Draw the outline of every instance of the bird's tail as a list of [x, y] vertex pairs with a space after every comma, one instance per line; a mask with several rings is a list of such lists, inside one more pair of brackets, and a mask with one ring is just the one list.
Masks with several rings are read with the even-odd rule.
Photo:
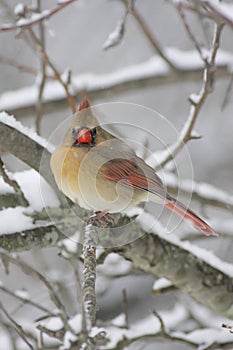
[[167, 200], [165, 204], [166, 207], [171, 210], [185, 219], [189, 221], [191, 221], [192, 225], [199, 231], [203, 232], [204, 234], [209, 235], [218, 236], [218, 233], [213, 230], [206, 222], [199, 217], [192, 211], [180, 202], [172, 197], [168, 195]]

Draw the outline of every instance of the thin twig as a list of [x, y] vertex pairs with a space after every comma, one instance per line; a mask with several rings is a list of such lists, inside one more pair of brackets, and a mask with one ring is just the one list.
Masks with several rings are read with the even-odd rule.
[[70, 327], [68, 323], [68, 316], [64, 305], [55, 291], [54, 288], [50, 282], [40, 273], [32, 267], [30, 266], [18, 257], [14, 257], [5, 251], [1, 250], [0, 249], [0, 254], [1, 258], [8, 262], [17, 266], [18, 267], [26, 274], [41, 281], [48, 291], [51, 299], [57, 308], [60, 312], [59, 315], [61, 318], [66, 328], [67, 329], [71, 328]]
[[128, 308], [127, 295], [125, 287], [122, 291], [122, 306], [123, 312], [125, 316], [125, 328], [129, 329], [129, 323], [128, 312]]
[[157, 169], [163, 167], [171, 160], [175, 157], [189, 140], [193, 139], [192, 132], [196, 121], [202, 106], [206, 100], [208, 95], [212, 92], [214, 80], [215, 68], [215, 62], [216, 56], [219, 46], [221, 33], [223, 28], [223, 24], [216, 24], [215, 26], [214, 37], [211, 54], [207, 65], [204, 70], [203, 79], [203, 85], [199, 94], [195, 100], [190, 95], [190, 99], [191, 105], [190, 112], [187, 120], [184, 126], [179, 135], [178, 139], [172, 145], [168, 146], [164, 152], [164, 156], [160, 163], [156, 168]]
[[[216, 18], [219, 21], [223, 22], [233, 28], [233, 20], [232, 16], [228, 16], [227, 13], [227, 11], [221, 11], [221, 1], [219, 4], [215, 4], [213, 1], [205, 0], [200, 0], [201, 3], [205, 9], [210, 10], [209, 13], [210, 13], [213, 20]], [[229, 4], [229, 6], [232, 6], [232, 4]], [[229, 10], [230, 12], [230, 7]]]
[[199, 44], [195, 36], [192, 32], [190, 27], [188, 23], [185, 15], [181, 4], [179, 3], [175, 3], [175, 6], [177, 10], [184, 25], [185, 29], [187, 33], [194, 45], [199, 54], [201, 59], [202, 59], [206, 66], [208, 63], [207, 57], [205, 57]]
[[230, 96], [233, 96], [230, 94], [233, 87], [233, 72], [232, 72], [227, 88], [226, 93], [225, 95], [222, 103], [221, 110], [225, 110], [224, 109], [227, 105], [229, 101]]
[[23, 21], [24, 22], [19, 22], [15, 24], [7, 24], [3, 25], [0, 29], [0, 32], [5, 32], [14, 30], [23, 29], [29, 28], [29, 27], [39, 23], [40, 22], [46, 20], [50, 18], [54, 15], [56, 14], [64, 8], [75, 1], [77, 0], [66, 0], [68, 1], [62, 3], [53, 9], [44, 11], [39, 17], [37, 17]]
[[36, 75], [38, 73], [37, 69], [33, 68], [34, 67], [27, 66], [23, 64], [19, 63], [13, 59], [4, 56], [0, 56], [0, 63], [3, 64], [4, 64], [17, 68], [17, 69], [26, 73], [32, 74]]
[[144, 34], [147, 38], [153, 47], [158, 53], [161, 57], [172, 69], [176, 69], [176, 68], [172, 62], [167, 56], [155, 37], [137, 10], [135, 6], [133, 6], [133, 7], [129, 5], [128, 0], [121, 0], [125, 6], [127, 10], [135, 19], [139, 25]]
[[11, 322], [15, 330], [20, 337], [28, 346], [31, 350], [34, 350], [34, 346], [27, 340], [27, 336], [23, 329], [10, 315], [0, 301], [0, 308], [3, 313], [7, 319]]
[[[38, 92], [38, 98], [36, 108], [36, 131], [40, 136], [41, 129], [42, 109], [42, 99], [46, 81], [46, 61], [44, 60], [42, 55], [41, 54], [40, 61], [40, 80]], [[43, 21], [39, 22], [39, 27], [40, 45], [43, 51], [45, 51], [45, 43], [44, 26]], [[37, 4], [38, 12], [42, 11], [41, 10], [41, 0], [37, 0]]]
[[69, 81], [65, 83], [64, 82], [60, 74], [55, 66], [49, 57], [45, 49], [41, 46], [41, 42], [40, 42], [31, 28], [28, 28], [30, 34], [34, 41], [38, 46], [41, 52], [43, 59], [44, 60], [46, 64], [48, 64], [53, 71], [54, 72], [54, 76], [63, 87], [66, 93], [67, 100], [70, 106], [73, 113], [77, 112], [76, 111], [76, 104], [74, 99], [72, 95], [69, 90], [70, 81], [69, 83]]
[[4, 164], [1, 158], [0, 159], [0, 174], [2, 177], [5, 183], [6, 183], [12, 187], [17, 195], [19, 196], [21, 205], [26, 207], [29, 206], [29, 203], [25, 197], [20, 187], [16, 181], [10, 178], [6, 171]]
[[57, 316], [57, 314], [52, 313], [50, 310], [39, 304], [35, 302], [28, 298], [26, 298], [22, 296], [16, 292], [14, 292], [9, 289], [3, 285], [0, 285], [0, 290], [5, 293], [6, 293], [11, 296], [19, 300], [24, 304], [28, 304], [46, 313], [47, 315], [52, 316]]

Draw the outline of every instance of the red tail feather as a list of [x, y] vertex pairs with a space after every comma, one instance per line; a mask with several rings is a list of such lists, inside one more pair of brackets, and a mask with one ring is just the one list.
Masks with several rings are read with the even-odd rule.
[[193, 225], [197, 230], [202, 232], [208, 235], [218, 236], [218, 234], [203, 220], [194, 213], [194, 212], [187, 208], [180, 202], [176, 200], [171, 197], [168, 198], [169, 201], [165, 204], [167, 208], [168, 208], [187, 220], [191, 221]]

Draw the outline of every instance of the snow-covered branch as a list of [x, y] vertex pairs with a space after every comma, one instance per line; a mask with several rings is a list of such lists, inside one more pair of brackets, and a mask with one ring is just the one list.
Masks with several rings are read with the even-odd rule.
[[[201, 74], [204, 68], [204, 64], [196, 50], [192, 51], [186, 51], [173, 48], [167, 48], [166, 53], [175, 64], [177, 69], [176, 71], [172, 70], [159, 56], [153, 56], [147, 61], [129, 66], [110, 73], [100, 74], [84, 73], [72, 77], [72, 95], [75, 96], [78, 94], [87, 93], [94, 100], [110, 93], [114, 94], [121, 93], [151, 86], [176, 83], [186, 80], [199, 80], [203, 77]], [[4, 92], [0, 98], [0, 110], [5, 110], [15, 115], [19, 115], [33, 114], [38, 95], [38, 87], [34, 85], [14, 91]], [[49, 112], [54, 110], [54, 101], [56, 104], [56, 108], [67, 107], [67, 98], [64, 90], [58, 81], [48, 81], [45, 87], [43, 97], [43, 104], [44, 112]], [[216, 59], [217, 77], [225, 77], [229, 75], [229, 70], [233, 62], [233, 58], [232, 54], [219, 50]]]
[[[52, 150], [51, 146], [43, 138], [39, 137], [36, 133], [29, 129], [25, 127], [20, 123], [13, 118], [4, 113], [0, 113], [0, 132], [1, 136], [0, 143], [0, 147], [6, 151], [12, 154], [35, 170], [42, 173], [46, 181], [50, 184], [57, 194], [60, 199], [62, 199], [61, 195], [58, 190], [50, 170], [50, 156], [51, 154], [49, 150]], [[40, 167], [42, 157], [43, 155], [43, 166]]]
[[[187, 242], [180, 242], [179, 240], [160, 232], [156, 227], [153, 233], [148, 233], [135, 242], [119, 248], [112, 248], [111, 250], [119, 253], [125, 258], [133, 263], [134, 267], [138, 268], [157, 277], [167, 277], [171, 282], [175, 286], [218, 313], [225, 315], [227, 317], [233, 317], [232, 310], [233, 303], [232, 296], [233, 275], [232, 274], [233, 269], [232, 265], [222, 261], [213, 254], [204, 249], [199, 248]], [[68, 217], [66, 212], [64, 216], [66, 220], [57, 221], [56, 225], [43, 226], [30, 230], [23, 231], [23, 234], [19, 232], [0, 236], [0, 246], [12, 252], [17, 251], [24, 251], [37, 246], [41, 247], [52, 246], [56, 245], [59, 240], [64, 239], [64, 235], [60, 231], [67, 229], [77, 231], [77, 221]], [[141, 235], [146, 232], [142, 227], [142, 223], [134, 223], [131, 227], [137, 236]], [[152, 218], [146, 217], [145, 222], [149, 223]], [[81, 213], [84, 220], [88, 217]]]
[[[208, 96], [212, 91], [215, 77], [214, 76], [216, 69], [216, 64], [215, 62], [220, 42], [220, 38], [223, 27], [223, 24], [216, 24], [215, 27], [214, 37], [212, 47], [210, 54], [209, 60], [206, 61], [206, 66], [204, 70], [203, 77], [203, 85], [199, 93], [190, 95], [189, 99], [191, 104], [189, 115], [176, 141], [164, 150], [163, 154], [164, 155], [160, 154], [160, 160], [159, 164], [156, 168], [158, 169], [162, 167], [175, 157], [189, 140], [196, 138], [192, 134], [193, 129], [196, 121], [201, 109], [205, 102]], [[148, 161], [150, 162], [150, 158]]]
[[45, 10], [40, 13], [35, 14], [37, 13], [32, 14], [30, 18], [22, 18], [18, 20], [16, 24], [5, 24], [0, 27], [0, 33], [3, 32], [7, 32], [22, 29], [24, 29], [39, 23], [40, 22], [46, 20], [50, 18], [54, 15], [56, 14], [64, 8], [76, 0], [66, 0], [68, 1], [64, 1], [61, 3], [56, 7], [50, 10]]

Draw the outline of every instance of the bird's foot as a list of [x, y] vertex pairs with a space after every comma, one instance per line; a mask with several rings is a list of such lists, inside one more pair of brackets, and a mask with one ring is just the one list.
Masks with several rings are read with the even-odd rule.
[[96, 212], [89, 218], [88, 223], [90, 223], [96, 226], [104, 228], [115, 225], [115, 221], [113, 217], [109, 214], [107, 210], [103, 210], [105, 211], [98, 211]]

